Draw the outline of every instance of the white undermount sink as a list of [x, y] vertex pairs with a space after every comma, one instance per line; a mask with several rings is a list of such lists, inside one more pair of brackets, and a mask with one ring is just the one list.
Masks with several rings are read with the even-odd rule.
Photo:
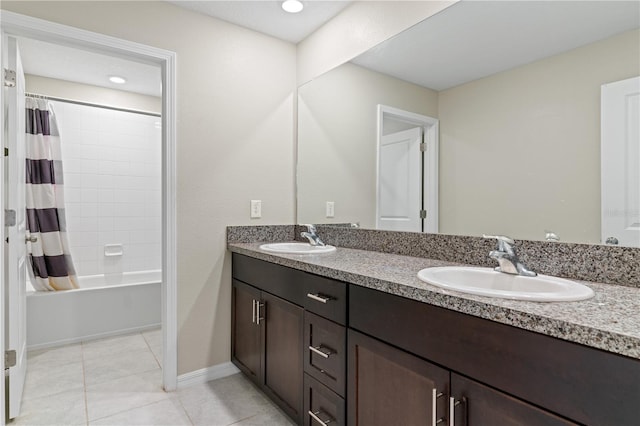
[[259, 248], [265, 251], [274, 253], [285, 254], [316, 254], [333, 252], [337, 249], [333, 246], [328, 245], [322, 246], [313, 246], [308, 243], [298, 243], [287, 242], [283, 243], [274, 243], [262, 244]]
[[576, 282], [551, 276], [541, 275], [534, 277], [527, 277], [497, 272], [491, 268], [469, 267], [435, 267], [419, 270], [418, 275], [419, 279], [430, 284], [447, 289], [477, 295], [518, 300], [551, 302], [556, 301], [577, 301], [589, 299], [594, 296], [593, 290], [586, 286]]

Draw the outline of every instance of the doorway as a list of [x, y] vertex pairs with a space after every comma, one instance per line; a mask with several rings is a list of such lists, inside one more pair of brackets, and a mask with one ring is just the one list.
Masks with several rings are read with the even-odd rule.
[[[177, 329], [176, 306], [176, 262], [175, 151], [175, 53], [62, 25], [3, 11], [2, 18], [3, 67], [8, 69], [7, 54], [7, 46], [10, 38], [20, 37], [49, 42], [54, 41], [59, 45], [102, 54], [160, 67], [161, 71], [162, 93], [161, 107], [162, 115], [160, 121], [162, 137], [161, 174], [161, 226], [162, 230], [161, 245], [162, 278], [161, 283], [161, 308], [163, 368], [163, 385], [166, 391], [175, 390], [177, 379]], [[12, 348], [6, 347], [5, 325], [6, 309], [9, 301], [7, 296], [16, 293], [20, 287], [19, 283], [12, 283], [3, 275], [3, 288], [17, 287], [7, 293], [0, 291], [0, 328], [4, 336], [0, 339], [0, 350], [4, 351]], [[7, 235], [12, 225], [7, 219], [4, 207], [0, 212], [0, 218], [7, 226], [3, 227], [3, 241]], [[2, 95], [2, 104], [6, 105], [11, 99], [10, 93], [13, 88], [5, 85]], [[0, 196], [4, 203], [6, 188], [2, 184]], [[4, 259], [6, 248], [4, 244], [0, 248], [0, 257]], [[0, 398], [5, 399], [5, 387], [0, 385]], [[4, 166], [12, 161], [10, 155], [0, 171], [5, 177]], [[3, 131], [3, 146], [8, 146], [7, 135]], [[0, 418], [6, 418], [4, 403]], [[2, 126], [5, 130], [7, 125], [3, 118]], [[5, 368], [3, 356], [1, 363]]]

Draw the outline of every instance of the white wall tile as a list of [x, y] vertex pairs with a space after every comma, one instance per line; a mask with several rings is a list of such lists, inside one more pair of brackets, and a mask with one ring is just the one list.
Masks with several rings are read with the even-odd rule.
[[[56, 102], [54, 104], [62, 139], [65, 180], [67, 225], [74, 262], [79, 275], [87, 275], [153, 269], [160, 269], [161, 235], [160, 225], [161, 207], [161, 130], [154, 126], [159, 118], [136, 114]], [[124, 253], [121, 258], [104, 258], [104, 244], [123, 244]]]

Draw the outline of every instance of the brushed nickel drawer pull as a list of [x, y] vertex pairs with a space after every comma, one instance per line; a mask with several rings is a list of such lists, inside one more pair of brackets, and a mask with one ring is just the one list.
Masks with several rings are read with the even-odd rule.
[[321, 410], [314, 412], [310, 410], [309, 409], [308, 413], [312, 418], [314, 420], [323, 426], [327, 426], [327, 425], [335, 420], [332, 417], [325, 413], [325, 414], [327, 418], [323, 421], [319, 416], [322, 412]]
[[324, 296], [319, 293], [317, 294], [309, 293], [308, 292], [307, 297], [325, 304], [329, 301], [333, 299], [332, 298], [327, 296]]
[[328, 358], [332, 355], [336, 353], [328, 348], [327, 348], [322, 345], [320, 345], [316, 347], [312, 346], [309, 346], [309, 350], [323, 357], [324, 358]]
[[437, 399], [443, 396], [443, 393], [438, 393], [436, 388], [435, 387], [432, 391], [432, 426], [436, 426], [437, 424], [441, 423], [446, 419], [442, 418], [438, 418], [437, 413]]

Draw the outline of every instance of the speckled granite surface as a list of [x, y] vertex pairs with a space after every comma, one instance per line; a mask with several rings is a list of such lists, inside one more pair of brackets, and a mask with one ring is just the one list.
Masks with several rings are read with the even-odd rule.
[[294, 239], [295, 225], [266, 225], [262, 226], [227, 226], [227, 243], [236, 242], [268, 242], [289, 241]]
[[[340, 247], [334, 253], [318, 255], [272, 255], [259, 249], [259, 243], [231, 243], [227, 245], [231, 251], [312, 273], [382, 291], [468, 314], [631, 357], [640, 359], [640, 289], [632, 287], [589, 282], [583, 282], [595, 291], [596, 296], [588, 301], [543, 303], [515, 301], [470, 295], [445, 290], [420, 281], [416, 275], [419, 270], [427, 267], [451, 265], [451, 261], [438, 260]], [[336, 241], [327, 237], [327, 242], [339, 245]]]
[[[567, 278], [631, 286], [640, 288], [640, 248], [517, 240], [515, 247], [522, 261], [531, 269], [539, 273]], [[496, 242], [477, 237], [436, 234], [386, 231], [317, 225], [318, 233], [325, 243], [341, 247], [360, 249], [483, 266], [495, 266], [495, 262], [487, 256], [489, 252], [495, 248]], [[296, 226], [295, 239], [302, 228]]]

